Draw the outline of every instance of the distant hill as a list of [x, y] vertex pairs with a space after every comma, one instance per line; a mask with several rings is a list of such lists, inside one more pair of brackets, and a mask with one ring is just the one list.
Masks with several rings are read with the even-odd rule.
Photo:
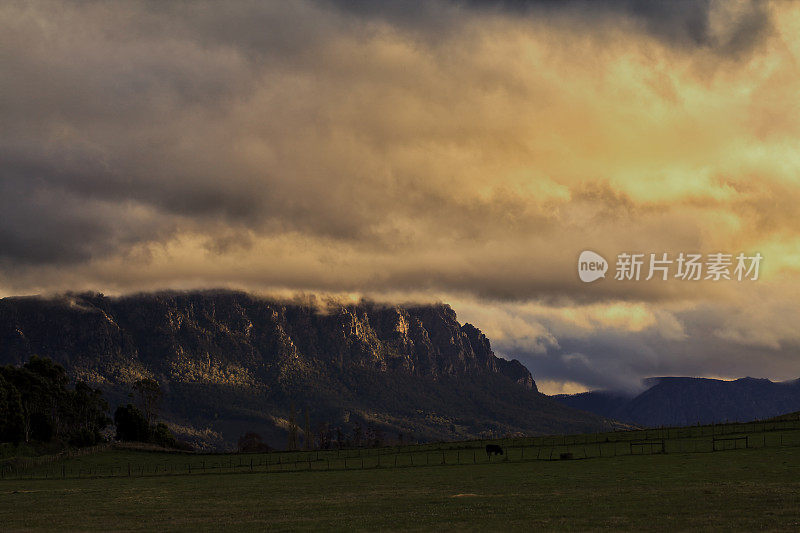
[[65, 367], [70, 376], [105, 390], [113, 406], [127, 402], [132, 383], [145, 376], [158, 380], [165, 392], [162, 413], [181, 438], [218, 447], [229, 447], [246, 431], [260, 432], [271, 446], [285, 447], [292, 405], [296, 408], [297, 426], [305, 428], [304, 410], [309, 409], [312, 433], [323, 423], [349, 437], [358, 428], [376, 427], [389, 439], [423, 440], [606, 430], [612, 425], [600, 416], [571, 409], [539, 393], [531, 374], [521, 363], [496, 357], [487, 338], [471, 324], [461, 325], [448, 305], [386, 306], [367, 302], [345, 305], [319, 301], [279, 302], [228, 290], [185, 293], [160, 293], [111, 298], [96, 294], [72, 294], [53, 298], [19, 297], [0, 299], [0, 364], [23, 364], [32, 353], [51, 358]]
[[800, 380], [785, 382], [773, 382], [767, 379], [743, 378], [732, 381], [701, 378], [679, 377], [661, 377], [648, 380], [649, 388], [637, 395], [606, 391], [596, 391], [570, 395], [558, 395], [552, 397], [567, 406], [623, 421], [650, 427], [716, 423], [728, 421], [746, 421], [774, 417], [782, 414], [800, 410]]
[[769, 421], [796, 421], [800, 420], [800, 411], [793, 411], [795, 412], [788, 413], [774, 417], [767, 420]]

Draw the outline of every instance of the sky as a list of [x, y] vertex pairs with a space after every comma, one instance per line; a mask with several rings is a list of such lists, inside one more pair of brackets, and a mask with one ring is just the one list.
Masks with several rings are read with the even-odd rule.
[[[634, 390], [649, 376], [763, 377], [780, 380], [799, 378], [800, 202], [800, 4], [787, 2], [681, 1], [386, 0], [59, 2], [11, 0], [0, 5], [0, 296], [86, 290], [115, 294], [163, 289], [236, 288], [266, 295], [311, 293], [394, 302], [445, 302], [488, 335], [497, 354], [522, 361], [547, 394], [606, 388]], [[614, 280], [618, 253], [668, 254], [671, 259], [681, 253], [762, 254], [758, 280]], [[606, 278], [583, 284], [576, 270], [581, 251], [594, 250], [610, 262]]]

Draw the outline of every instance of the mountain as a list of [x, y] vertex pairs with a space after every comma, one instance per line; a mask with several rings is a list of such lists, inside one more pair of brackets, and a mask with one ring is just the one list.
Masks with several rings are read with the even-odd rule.
[[[607, 391], [599, 390], [573, 394], [561, 394], [552, 396], [553, 399], [567, 406], [584, 411], [593, 413], [613, 419], [616, 414], [620, 413], [624, 414], [624, 408], [634, 397], [623, 392]], [[621, 418], [616, 418], [616, 420], [624, 420]]]
[[729, 421], [745, 421], [770, 418], [781, 414], [800, 410], [800, 380], [785, 382], [773, 382], [767, 379], [743, 378], [732, 381], [701, 378], [679, 377], [649, 378], [646, 391], [636, 395], [606, 391], [596, 391], [570, 395], [559, 395], [552, 397], [566, 406], [595, 413], [602, 416], [649, 427], [717, 423]]
[[276, 301], [228, 290], [184, 293], [157, 293], [108, 298], [100, 294], [71, 294], [55, 297], [14, 297], [0, 300], [0, 364], [22, 364], [33, 354], [49, 357], [64, 366], [71, 377], [103, 389], [113, 406], [128, 402], [133, 382], [144, 377], [156, 379], [164, 391], [161, 413], [180, 437], [208, 447], [230, 447], [245, 431], [259, 432], [272, 446], [285, 447], [293, 410], [298, 427], [304, 428], [307, 409], [312, 433], [322, 423], [346, 436], [370, 426], [391, 439], [425, 440], [486, 437], [518, 433], [537, 434], [607, 430], [611, 424], [601, 417], [569, 408], [539, 393], [531, 374], [521, 363], [496, 357], [487, 338], [471, 324], [460, 325], [454, 312], [448, 305], [389, 306], [372, 303], [344, 304], [310, 298], [303, 301]]

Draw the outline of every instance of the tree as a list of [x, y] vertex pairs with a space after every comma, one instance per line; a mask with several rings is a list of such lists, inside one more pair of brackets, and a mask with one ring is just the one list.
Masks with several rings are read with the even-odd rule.
[[144, 378], [134, 382], [133, 389], [138, 401], [140, 407], [150, 424], [154, 423], [157, 419], [161, 401], [163, 395], [159, 384], [156, 380], [148, 378]]
[[263, 442], [262, 437], [258, 434], [254, 432], [247, 432], [238, 439], [238, 451], [242, 453], [263, 453], [271, 451], [270, 446]]
[[353, 431], [352, 443], [354, 447], [360, 447], [362, 442], [363, 435], [362, 426], [357, 420], [354, 424]]
[[313, 449], [313, 436], [311, 432], [310, 415], [307, 407], [305, 410], [305, 418], [304, 441], [304, 449], [309, 450]]
[[67, 380], [64, 369], [50, 360], [34, 356], [22, 367], [5, 366], [0, 371], [5, 379], [13, 385], [19, 393], [20, 397], [23, 437], [25, 442], [36, 441], [48, 442], [65, 433], [64, 408], [69, 392], [66, 388]]
[[166, 424], [162, 422], [160, 422], [153, 426], [150, 431], [151, 435], [151, 442], [152, 442], [163, 447], [175, 448], [177, 442], [176, 438]]
[[79, 381], [70, 395], [72, 400], [66, 404], [66, 416], [69, 428], [68, 437], [69, 443], [78, 446], [87, 446], [95, 444], [102, 440], [101, 431], [106, 428], [111, 421], [107, 415], [109, 407], [100, 390], [92, 388]]
[[60, 387], [65, 388], [68, 383], [68, 379], [64, 368], [50, 359], [41, 357], [37, 355], [32, 355], [29, 361], [23, 365], [23, 367], [44, 379], [55, 387]]
[[379, 447], [383, 445], [384, 439], [383, 431], [376, 425], [373, 422], [368, 423], [365, 438], [365, 445], [372, 447]]
[[341, 449], [344, 446], [345, 440], [341, 427], [337, 426], [335, 431], [336, 435], [336, 437], [337, 449]]
[[367, 447], [371, 447], [375, 445], [375, 427], [372, 422], [368, 422], [365, 434], [365, 444]]
[[66, 394], [67, 377], [64, 368], [49, 359], [33, 355], [16, 374], [18, 381], [22, 386], [18, 388], [22, 394], [23, 414], [26, 424], [26, 441], [35, 440], [43, 442], [48, 442], [59, 435], [62, 429], [62, 422], [58, 405], [64, 402]]
[[317, 438], [318, 444], [320, 449], [330, 449], [331, 445], [331, 437], [332, 437], [330, 428], [327, 423], [320, 422], [317, 426]]
[[294, 404], [291, 404], [289, 422], [288, 433], [287, 450], [296, 450], [298, 447], [298, 427], [296, 421], [296, 413], [295, 409]]
[[0, 367], [0, 440], [4, 441], [49, 442], [53, 441], [78, 446], [92, 445], [102, 439], [101, 431], [108, 423], [108, 406], [98, 389], [94, 389], [83, 383], [76, 383], [73, 391], [68, 388], [68, 379], [64, 368], [49, 359], [34, 356], [21, 367], [8, 366]]
[[137, 406], [130, 403], [124, 406], [119, 406], [116, 411], [114, 417], [114, 421], [116, 425], [116, 438], [121, 441], [144, 442], [153, 443], [165, 447], [173, 448], [178, 447], [178, 442], [174, 435], [165, 423], [161, 422], [152, 425], [148, 423], [146, 416], [141, 412]]
[[147, 419], [137, 407], [131, 404], [118, 407], [114, 415], [114, 420], [116, 427], [116, 439], [123, 441], [149, 442], [151, 434], [149, 425]]
[[14, 385], [8, 381], [0, 374], [0, 442], [19, 442], [24, 439], [24, 424], [21, 399], [21, 395]]
[[380, 427], [376, 426], [373, 432], [373, 443], [374, 447], [379, 447], [383, 446], [384, 442], [384, 435], [383, 431]]

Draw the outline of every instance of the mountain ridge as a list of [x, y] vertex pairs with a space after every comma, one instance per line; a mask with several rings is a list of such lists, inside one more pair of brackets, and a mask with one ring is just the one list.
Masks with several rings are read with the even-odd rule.
[[556, 395], [551, 397], [565, 405], [621, 421], [650, 427], [663, 426], [677, 426], [731, 422], [745, 422], [757, 419], [765, 419], [800, 410], [800, 380], [774, 382], [765, 378], [744, 377], [733, 380], [723, 380], [708, 378], [666, 376], [645, 379], [648, 388], [638, 394], [612, 391], [593, 391], [569, 395]]
[[418, 440], [446, 439], [524, 433], [547, 433], [609, 429], [610, 422], [598, 416], [569, 409], [539, 393], [532, 375], [521, 363], [500, 358], [492, 351], [489, 339], [472, 324], [459, 325], [455, 311], [446, 304], [398, 306], [371, 302], [345, 303], [314, 299], [288, 301], [263, 298], [236, 291], [214, 290], [210, 291], [145, 293], [111, 298], [98, 293], [70, 293], [53, 297], [17, 297], [0, 299], [0, 363], [19, 365], [34, 353], [51, 358], [66, 368], [70, 376], [105, 390], [113, 405], [125, 402], [132, 383], [140, 378], [156, 378], [164, 390], [164, 416], [184, 439], [206, 440], [205, 446], [228, 446], [247, 430], [261, 431], [273, 446], [283, 445], [293, 406], [308, 411], [315, 424], [349, 430], [368, 424]]

